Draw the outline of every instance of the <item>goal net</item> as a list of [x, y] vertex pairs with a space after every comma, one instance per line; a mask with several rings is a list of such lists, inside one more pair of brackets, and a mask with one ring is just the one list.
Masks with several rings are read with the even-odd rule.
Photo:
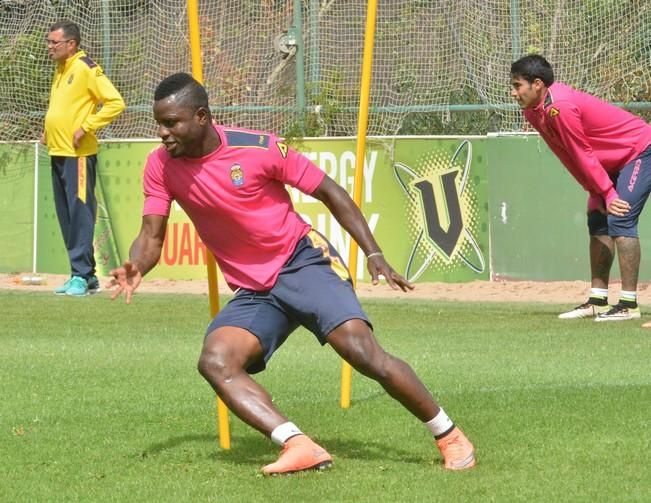
[[[644, 114], [651, 101], [651, 2], [643, 0], [383, 0], [378, 3], [368, 135], [417, 134], [463, 134], [521, 130], [524, 126], [509, 94], [509, 69], [511, 61], [529, 52], [540, 52], [553, 63], [558, 79]], [[336, 136], [356, 134], [367, 1], [353, 0], [199, 0], [204, 80], [218, 122], [272, 131], [291, 136]], [[175, 0], [0, 0], [0, 140], [35, 140], [40, 136], [52, 73], [52, 63], [48, 60], [45, 39], [50, 24], [65, 17], [81, 25], [82, 48], [102, 66], [126, 100], [128, 110], [100, 134], [105, 138], [156, 137], [151, 111], [153, 91], [161, 78], [178, 71], [191, 72], [186, 1]]]

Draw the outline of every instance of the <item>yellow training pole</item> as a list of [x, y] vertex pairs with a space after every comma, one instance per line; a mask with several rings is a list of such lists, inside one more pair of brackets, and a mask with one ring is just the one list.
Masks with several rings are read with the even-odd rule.
[[[192, 70], [193, 76], [198, 82], [203, 83], [203, 76], [201, 52], [198, 7], [198, 0], [188, 0], [187, 7], [191, 53]], [[206, 248], [207, 270], [209, 293], [210, 314], [213, 319], [219, 311], [219, 298], [216, 263], [214, 257], [210, 251]], [[230, 433], [228, 417], [228, 409], [219, 397], [217, 397], [217, 409], [218, 427], [220, 447], [224, 449], [230, 449]]]
[[[361, 208], [363, 172], [366, 142], [366, 135], [368, 123], [368, 109], [369, 105], [375, 26], [376, 22], [377, 0], [368, 0], [363, 56], [357, 136], [356, 153], [356, 161], [354, 178], [353, 199], [356, 205]], [[350, 407], [352, 378], [352, 366], [343, 360], [341, 375], [341, 407], [345, 409]], [[348, 263], [354, 286], [356, 286], [356, 280], [358, 245], [355, 241], [351, 240]]]

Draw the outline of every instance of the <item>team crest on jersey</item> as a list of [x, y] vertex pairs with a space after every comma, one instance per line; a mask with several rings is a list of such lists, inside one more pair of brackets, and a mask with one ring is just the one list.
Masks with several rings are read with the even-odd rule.
[[549, 117], [553, 118], [559, 115], [560, 113], [560, 112], [557, 108], [553, 107], [551, 107], [548, 113]]
[[68, 82], [68, 85], [72, 84], [72, 83], [74, 79], [74, 74], [71, 74], [68, 79], [67, 84]]
[[235, 187], [241, 187], [244, 183], [244, 175], [241, 166], [236, 163], [232, 165], [230, 171], [230, 175], [232, 183]]

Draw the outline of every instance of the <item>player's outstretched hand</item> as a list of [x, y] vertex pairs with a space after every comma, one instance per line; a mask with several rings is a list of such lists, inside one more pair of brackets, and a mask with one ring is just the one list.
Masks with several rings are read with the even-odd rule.
[[107, 288], [117, 287], [111, 295], [111, 299], [114, 300], [122, 294], [125, 291], [126, 303], [130, 304], [134, 290], [138, 287], [142, 279], [142, 275], [137, 266], [129, 261], [125, 261], [122, 266], [112, 270], [108, 273], [112, 276]]
[[382, 275], [392, 289], [396, 290], [400, 289], [405, 292], [414, 289], [415, 285], [393, 270], [393, 268], [387, 263], [382, 254], [373, 255], [368, 258], [367, 267], [372, 279], [372, 284], [375, 285], [379, 284], [379, 276]]

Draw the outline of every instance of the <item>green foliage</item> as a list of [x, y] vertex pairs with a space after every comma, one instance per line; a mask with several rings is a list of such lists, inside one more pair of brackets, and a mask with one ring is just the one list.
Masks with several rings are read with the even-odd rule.
[[38, 30], [19, 35], [16, 39], [10, 40], [8, 36], [0, 36], [0, 89], [4, 90], [0, 95], [0, 127], [3, 131], [1, 139], [20, 138], [38, 139], [42, 130], [42, 116], [47, 105], [52, 70], [52, 66], [47, 59], [44, 43], [44, 34]]
[[651, 339], [636, 321], [617, 324], [556, 320], [559, 307], [547, 305], [389, 301], [364, 301], [384, 348], [408, 362], [476, 445], [479, 465], [468, 473], [445, 473], [427, 430], [372, 381], [354, 373], [351, 409], [343, 410], [338, 405], [341, 361], [329, 347], [321, 348], [311, 334], [299, 329], [273, 357], [267, 370], [255, 378], [273, 394], [275, 404], [333, 454], [335, 463], [331, 471], [268, 479], [259, 476], [259, 467], [275, 459], [279, 451], [269, 440], [231, 416], [232, 449], [220, 450], [217, 444], [213, 392], [196, 371], [196, 361], [208, 321], [206, 296], [140, 294], [131, 305], [109, 301], [105, 294], [82, 299], [0, 291], [3, 324], [0, 358], [0, 483], [3, 501], [183, 501], [268, 502], [525, 501], [646, 501], [651, 490], [651, 469], [648, 464], [651, 379], [648, 371]]
[[[450, 112], [446, 113], [436, 112], [414, 112], [407, 115], [404, 120], [398, 133], [400, 135], [466, 135], [485, 134], [491, 131], [500, 130], [502, 117], [494, 110], [486, 110], [484, 111]], [[461, 105], [479, 105], [483, 101], [474, 88], [466, 86], [460, 92], [451, 92], [450, 103]]]
[[292, 116], [288, 121], [283, 129], [283, 133], [287, 140], [291, 142], [298, 138], [304, 137], [337, 136], [337, 121], [347, 105], [351, 107], [350, 99], [343, 84], [344, 78], [341, 73], [335, 73], [330, 80], [306, 85], [306, 93], [310, 101], [310, 110], [301, 117]]

